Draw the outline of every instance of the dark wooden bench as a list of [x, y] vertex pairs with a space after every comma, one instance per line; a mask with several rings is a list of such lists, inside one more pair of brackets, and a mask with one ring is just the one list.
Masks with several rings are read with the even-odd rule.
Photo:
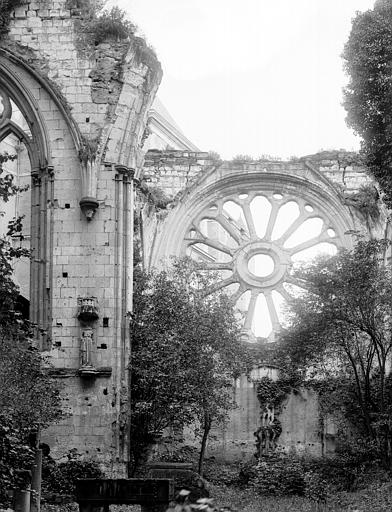
[[85, 479], [76, 481], [76, 500], [79, 504], [79, 508], [80, 512], [108, 512], [111, 504], [124, 504], [132, 505], [137, 504], [141, 505], [142, 512], [164, 512], [173, 498], [174, 492], [174, 485], [173, 480], [161, 478], [149, 478], [145, 479]]

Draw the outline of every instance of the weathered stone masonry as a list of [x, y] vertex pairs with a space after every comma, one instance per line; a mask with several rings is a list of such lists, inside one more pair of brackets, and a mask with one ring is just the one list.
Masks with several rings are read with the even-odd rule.
[[[57, 369], [55, 373], [64, 380], [64, 405], [70, 415], [44, 435], [55, 456], [63, 456], [71, 447], [111, 465], [113, 470], [124, 473], [128, 457], [128, 419], [126, 404], [128, 391], [127, 364], [129, 348], [127, 317], [132, 301], [132, 251], [134, 178], [138, 175], [143, 159], [142, 141], [148, 113], [161, 77], [160, 65], [142, 40], [103, 42], [95, 47], [80, 44], [82, 18], [63, 0], [56, 2], [40, 1], [23, 3], [12, 16], [9, 33], [0, 42], [0, 85], [19, 108], [31, 129], [33, 142], [29, 143], [32, 178], [32, 212], [31, 245], [32, 249], [30, 306], [32, 319], [48, 333], [40, 339], [42, 349], [47, 350]], [[89, 308], [95, 314], [83, 315]], [[86, 362], [92, 367], [87, 372]]]
[[[154, 211], [144, 208], [141, 215], [144, 264], [151, 267], [165, 265], [172, 255], [180, 256], [186, 254], [192, 247], [204, 245], [204, 250], [199, 250], [197, 256], [214, 270], [233, 270], [233, 278], [227, 277], [225, 283], [240, 282], [240, 287], [233, 296], [239, 298], [242, 291], [249, 289], [256, 294], [258, 290], [270, 295], [274, 288], [284, 293], [277, 270], [276, 284], [252, 279], [239, 266], [241, 255], [253, 247], [272, 254], [286, 251], [285, 246], [269, 236], [259, 239], [252, 231], [252, 218], [248, 222], [250, 199], [259, 196], [268, 198], [272, 206], [271, 218], [276, 218], [279, 205], [289, 201], [296, 201], [300, 207], [297, 228], [307, 220], [316, 217], [323, 219], [323, 229], [316, 241], [330, 241], [337, 246], [351, 247], [358, 233], [366, 237], [390, 236], [390, 223], [380, 200], [376, 200], [377, 193], [372, 182], [358, 163], [357, 155], [344, 152], [325, 152], [287, 162], [273, 161], [237, 161], [229, 162], [211, 161], [208, 154], [169, 150], [165, 151], [150, 151], [145, 158], [145, 179], [151, 186], [160, 187], [171, 200], [166, 209]], [[226, 460], [241, 460], [251, 457], [254, 452], [254, 432], [260, 424], [260, 407], [256, 394], [256, 381], [261, 370], [257, 370], [253, 381], [243, 377], [237, 381], [235, 393], [238, 408], [232, 411], [228, 425], [223, 429], [217, 429], [212, 432], [207, 455]], [[305, 391], [291, 396], [283, 404], [280, 418], [282, 432], [278, 440], [281, 448], [292, 449], [318, 455], [333, 449], [334, 426], [324, 423], [325, 431], [320, 432], [317, 397], [314, 393]], [[369, 219], [357, 196], [364, 187], [373, 192], [379, 213], [378, 219]], [[216, 218], [238, 242], [238, 249], [233, 245], [223, 248], [224, 240], [213, 232], [209, 233], [205, 221], [216, 222]], [[244, 214], [243, 222], [239, 224], [224, 209], [225, 201], [235, 202]], [[251, 326], [250, 305], [244, 323], [245, 330]], [[272, 324], [277, 321], [273, 308], [271, 308]], [[278, 256], [277, 266], [283, 266]], [[248, 224], [248, 231], [240, 230]]]
[[[57, 459], [75, 447], [82, 455], [98, 459], [115, 473], [125, 475], [128, 458], [128, 358], [130, 347], [126, 316], [132, 307], [133, 225], [137, 213], [144, 267], [161, 266], [169, 256], [184, 254], [200, 236], [198, 224], [206, 217], [219, 216], [226, 200], [236, 200], [247, 213], [252, 194], [265, 193], [278, 211], [278, 201], [290, 198], [298, 199], [304, 220], [308, 200], [323, 219], [325, 231], [333, 225], [333, 241], [338, 245], [350, 245], [353, 239], [348, 232], [357, 232], [372, 236], [390, 236], [389, 221], [382, 211], [378, 220], [368, 219], [352, 199], [362, 185], [371, 184], [363, 171], [347, 153], [324, 153], [288, 162], [221, 162], [198, 150], [169, 122], [154, 113], [159, 129], [146, 145], [151, 149], [145, 156], [143, 148], [150, 108], [161, 78], [160, 64], [142, 40], [132, 36], [129, 41], [108, 40], [92, 45], [85, 21], [71, 1], [25, 1], [12, 15], [8, 34], [0, 39], [0, 142], [22, 141], [29, 155], [29, 164], [23, 159], [31, 172], [30, 287], [30, 317], [37, 325], [37, 339], [41, 348], [49, 354], [55, 367], [55, 374], [64, 381], [64, 409], [70, 415], [43, 435]], [[239, 405], [225, 431], [216, 433], [215, 440], [210, 446], [210, 454], [227, 458], [248, 457], [252, 452], [259, 413], [254, 384], [243, 378], [237, 382], [236, 395]], [[288, 447], [300, 446], [315, 454], [321, 451], [317, 432], [316, 401], [306, 395], [300, 403], [292, 396], [283, 408], [281, 443]], [[3, 111], [11, 99], [29, 126], [23, 133]], [[155, 208], [146, 198], [146, 189], [159, 188], [168, 201], [166, 207]], [[220, 218], [230, 233], [239, 238], [245, 253], [246, 244], [232, 219]], [[255, 234], [251, 232], [249, 245], [257, 245]], [[141, 190], [134, 203], [135, 183]], [[158, 143], [167, 150], [154, 150], [153, 145]]]

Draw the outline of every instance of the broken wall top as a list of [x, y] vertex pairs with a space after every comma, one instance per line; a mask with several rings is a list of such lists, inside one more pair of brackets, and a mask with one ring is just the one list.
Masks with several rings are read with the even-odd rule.
[[41, 78], [61, 101], [75, 125], [80, 135], [80, 148], [87, 142], [95, 152], [106, 160], [134, 167], [140, 165], [140, 151], [148, 113], [161, 79], [162, 73], [160, 64], [152, 50], [148, 48], [144, 40], [131, 34], [126, 40], [119, 40], [109, 34], [107, 39], [94, 45], [94, 23], [83, 16], [82, 10], [75, 7], [81, 2], [65, 0], [54, 2], [40, 0], [24, 2], [11, 13], [8, 33], [1, 35], [0, 50], [7, 60], [16, 60]]

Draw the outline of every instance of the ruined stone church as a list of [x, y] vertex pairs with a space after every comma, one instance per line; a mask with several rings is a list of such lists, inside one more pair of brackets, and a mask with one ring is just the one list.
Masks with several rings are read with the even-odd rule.
[[[63, 380], [65, 419], [45, 432], [43, 440], [50, 446], [52, 455], [59, 458], [72, 449], [110, 465], [114, 473], [125, 474], [129, 456], [128, 381], [127, 366], [131, 347], [126, 316], [132, 309], [133, 258], [136, 223], [144, 267], [156, 267], [173, 255], [189, 255], [221, 273], [221, 287], [230, 290], [243, 316], [243, 329], [250, 342], [272, 343], [281, 321], [279, 307], [297, 284], [290, 275], [291, 264], [322, 249], [332, 254], [339, 247], [353, 245], [353, 231], [370, 236], [384, 233], [389, 227], [382, 213], [377, 221], [367, 218], [354, 202], [360, 187], [369, 185], [369, 179], [348, 153], [327, 152], [290, 161], [221, 161], [199, 149], [187, 139], [156, 96], [163, 71], [154, 53], [140, 37], [123, 40], [104, 39], [95, 44], [86, 39], [82, 12], [67, 0], [23, 0], [10, 14], [9, 25], [0, 38], [0, 149], [18, 157], [7, 165], [7, 171], [15, 176], [16, 184], [30, 186], [5, 207], [1, 230], [14, 215], [24, 215], [24, 239], [21, 243], [31, 249], [31, 260], [18, 262], [14, 274], [20, 289], [20, 305], [37, 327], [36, 336], [40, 349], [50, 356], [56, 377]], [[254, 383], [261, 375], [277, 372], [273, 367], [254, 370], [253, 380], [238, 379], [235, 392], [239, 408], [233, 411], [229, 424], [213, 438], [208, 453], [228, 459], [249, 457], [254, 451], [254, 433], [261, 419]], [[316, 454], [328, 449], [334, 434], [332, 425], [319, 432], [316, 398], [310, 392], [287, 399], [281, 416], [282, 432], [279, 441], [284, 447], [300, 447]], [[151, 190], [160, 190], [164, 201], [151, 201]]]

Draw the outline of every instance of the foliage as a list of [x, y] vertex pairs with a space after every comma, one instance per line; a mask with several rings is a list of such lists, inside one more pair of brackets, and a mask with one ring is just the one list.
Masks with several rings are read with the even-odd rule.
[[[55, 381], [48, 376], [44, 369], [47, 364], [33, 344], [31, 324], [25, 319], [17, 309], [18, 288], [13, 281], [12, 260], [28, 255], [27, 251], [14, 245], [13, 240], [21, 234], [21, 219], [15, 219], [9, 223], [8, 232], [0, 237], [0, 407], [0, 505], [8, 502], [7, 489], [27, 485], [26, 472], [30, 467], [32, 461], [35, 435], [39, 428], [47, 426], [61, 415], [59, 392], [59, 388]], [[10, 174], [3, 176], [5, 162], [14, 158], [4, 154], [0, 156], [0, 200], [6, 202], [21, 189], [15, 185]]]
[[273, 495], [280, 496], [293, 494], [298, 495], [304, 495], [315, 501], [325, 501], [333, 492], [344, 491], [354, 491], [367, 486], [374, 475], [380, 480], [385, 479], [386, 474], [379, 471], [375, 463], [364, 458], [362, 454], [356, 455], [340, 454], [332, 457], [320, 458], [312, 458], [282, 453], [275, 453], [262, 456], [258, 463], [250, 463], [243, 465], [239, 474], [238, 483], [254, 490], [259, 494], [264, 496]]
[[213, 161], [216, 162], [220, 162], [222, 159], [219, 153], [215, 151], [211, 150], [208, 153], [208, 158]]
[[140, 189], [146, 196], [149, 203], [153, 205], [158, 209], [166, 209], [168, 205], [172, 200], [167, 195], [163, 189], [157, 186], [148, 185], [145, 181], [140, 184]]
[[227, 507], [221, 508], [215, 506], [213, 499], [207, 497], [198, 499], [194, 504], [190, 500], [190, 493], [187, 489], [183, 489], [178, 493], [174, 502], [170, 504], [170, 505], [166, 512], [194, 512], [198, 511], [209, 512], [214, 512], [235, 511], [231, 507]]
[[392, 400], [392, 390], [387, 373], [387, 362], [390, 357], [392, 342], [390, 335], [392, 324], [392, 275], [390, 267], [384, 265], [385, 254], [390, 242], [381, 239], [368, 242], [360, 241], [352, 251], [344, 250], [332, 258], [319, 260], [296, 272], [296, 276], [307, 290], [291, 302], [291, 328], [280, 337], [280, 355], [283, 365], [305, 382], [317, 388], [325, 398], [324, 408], [339, 411], [352, 427], [355, 434], [375, 444], [385, 463], [390, 464], [392, 455], [390, 451], [391, 430], [390, 423]]
[[267, 496], [272, 495], [293, 495], [291, 494], [303, 495], [305, 491], [305, 472], [303, 466], [298, 458], [291, 456], [279, 455], [274, 454], [272, 455], [266, 455], [260, 458], [255, 470], [255, 475], [250, 481], [250, 485], [258, 494]]
[[380, 207], [379, 194], [377, 190], [374, 186], [370, 185], [362, 185], [358, 191], [345, 197], [345, 203], [352, 206], [358, 210], [363, 216], [367, 220], [371, 220], [374, 222], [378, 221], [380, 214]]
[[[281, 411], [281, 407], [285, 399], [295, 388], [299, 384], [303, 384], [297, 380], [295, 375], [288, 376], [282, 372], [277, 380], [273, 380], [269, 377], [265, 376], [257, 382], [256, 391], [262, 413], [262, 417], [265, 416], [270, 417], [269, 422], [262, 421], [262, 424], [255, 433], [256, 439], [256, 451], [255, 456], [258, 457], [261, 451], [268, 450], [276, 445], [277, 440], [282, 432], [282, 427], [278, 415]], [[271, 415], [273, 413], [273, 421]]]
[[97, 15], [92, 17], [89, 21], [87, 27], [93, 38], [94, 44], [97, 45], [106, 40], [113, 39], [116, 41], [126, 40], [134, 35], [136, 28], [127, 18], [127, 13], [117, 6], [113, 6], [110, 10], [104, 10]]
[[386, 473], [379, 469], [378, 463], [371, 458], [367, 458], [364, 452], [360, 453], [345, 453], [337, 453], [333, 456], [321, 458], [315, 458], [303, 459], [302, 463], [306, 474], [311, 473], [309, 481], [310, 488], [307, 493], [313, 492], [317, 481], [325, 482], [325, 487], [335, 492], [340, 491], [352, 492], [366, 487], [374, 477], [379, 480], [385, 479]]
[[318, 502], [322, 501], [322, 502], [326, 501], [329, 493], [329, 489], [328, 485], [326, 481], [322, 479], [318, 473], [312, 471], [308, 471], [304, 477], [305, 490], [304, 494], [309, 498], [314, 501]]
[[44, 457], [42, 472], [42, 491], [47, 501], [50, 501], [50, 495], [55, 494], [68, 495], [75, 496], [75, 484], [78, 479], [95, 478], [104, 478], [104, 475], [97, 462], [92, 460], [81, 460], [74, 451], [69, 451], [67, 462], [56, 463], [50, 456]]
[[250, 488], [242, 489], [232, 486], [211, 486], [211, 493], [218, 507], [227, 507], [244, 512], [314, 512], [318, 511], [331, 512], [345, 512], [349, 511], [366, 512], [370, 511], [375, 512], [389, 512], [392, 507], [392, 482], [383, 483], [375, 483], [362, 490], [355, 492], [337, 492], [329, 496], [325, 503], [314, 503], [314, 500], [303, 496], [263, 496], [262, 498]]
[[257, 474], [257, 463], [256, 458], [248, 461], [241, 463], [238, 473], [238, 477], [237, 482], [240, 487], [248, 487], [251, 480], [255, 478]]
[[257, 391], [257, 396], [263, 410], [267, 405], [276, 408], [274, 409], [279, 409], [283, 401], [296, 385], [295, 379], [284, 376], [275, 381], [266, 376], [260, 379], [257, 383], [256, 389]]
[[23, 4], [22, 0], [0, 0], [0, 38], [2, 34], [3, 34], [8, 32], [8, 28], [12, 11], [18, 7]]
[[134, 464], [138, 465], [143, 455], [140, 450], [147, 447], [157, 433], [169, 426], [181, 428], [192, 423], [197, 419], [201, 422], [204, 431], [210, 428], [212, 421], [223, 421], [229, 409], [234, 406], [232, 394], [234, 377], [245, 371], [250, 363], [246, 347], [240, 343], [240, 330], [235, 317], [232, 303], [224, 293], [214, 290], [215, 278], [210, 272], [206, 272], [190, 260], [174, 260], [171, 270], [147, 273], [135, 268], [134, 307], [130, 324], [132, 344], [131, 369], [131, 408], [132, 420], [131, 433]]
[[238, 463], [221, 463], [217, 462], [213, 459], [207, 459], [205, 463], [205, 467], [204, 476], [209, 483], [217, 484], [232, 485], [236, 485], [238, 481]]
[[347, 123], [362, 137], [361, 150], [366, 164], [372, 176], [377, 180], [385, 194], [385, 200], [390, 208], [392, 204], [392, 82], [391, 78], [392, 46], [392, 3], [388, 0], [380, 0], [375, 3], [374, 9], [358, 14], [353, 21], [351, 33], [345, 47], [343, 55], [346, 71], [349, 75], [350, 81], [344, 92], [344, 105], [347, 111]]
[[232, 160], [233, 163], [238, 163], [253, 162], [255, 161], [254, 157], [251, 156], [246, 154], [238, 154], [233, 157]]
[[282, 158], [278, 156], [274, 156], [269, 154], [262, 154], [257, 157], [253, 157], [249, 155], [245, 154], [239, 154], [235, 156], [234, 156], [232, 160], [233, 164], [243, 163], [247, 163], [247, 162], [251, 163], [266, 162], [266, 161], [271, 162], [278, 162], [282, 161]]
[[0, 413], [0, 506], [4, 507], [10, 504], [7, 489], [25, 488], [30, 481], [29, 474], [26, 468], [30, 468], [34, 459], [34, 453], [32, 448], [27, 442], [29, 430], [25, 429], [18, 429], [14, 427], [7, 416]]
[[[175, 463], [173, 462], [184, 463], [193, 463], [197, 460], [197, 456], [198, 452], [197, 448], [193, 446], [184, 445], [179, 448], [175, 449], [172, 448], [171, 443], [174, 439], [170, 438], [168, 440], [169, 442], [168, 451], [164, 453], [160, 453], [158, 456], [154, 457], [154, 461], [164, 462], [168, 462]], [[162, 443], [160, 447], [161, 448], [163, 443]], [[167, 439], [165, 436], [165, 440]]]

